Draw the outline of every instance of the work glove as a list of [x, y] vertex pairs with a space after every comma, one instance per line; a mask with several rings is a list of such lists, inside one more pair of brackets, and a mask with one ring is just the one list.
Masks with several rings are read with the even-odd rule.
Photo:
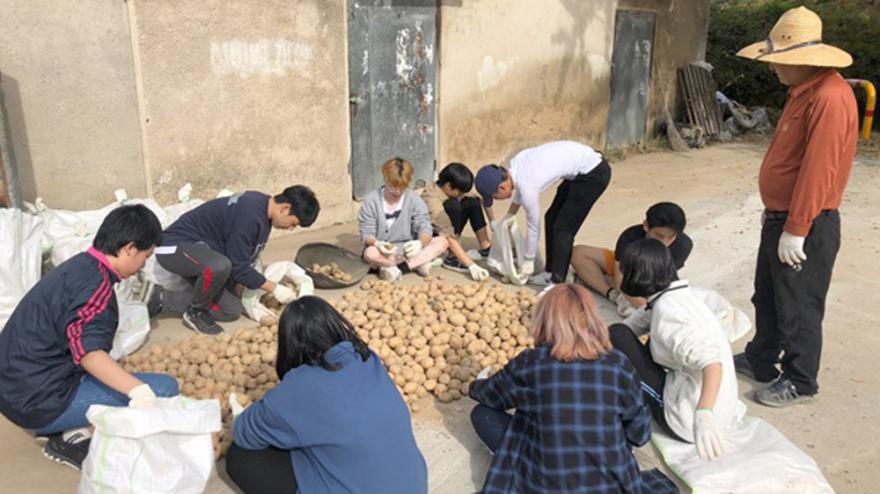
[[233, 424], [237, 417], [243, 412], [244, 408], [238, 401], [236, 393], [229, 393], [228, 401], [231, 411]]
[[526, 258], [523, 264], [522, 262], [520, 275], [525, 276], [529, 276], [533, 274], [535, 269], [534, 260], [533, 258]]
[[494, 234], [497, 228], [497, 223], [495, 220], [491, 220], [489, 223], [490, 230], [491, 230]]
[[807, 257], [803, 248], [804, 247], [805, 237], [793, 235], [787, 232], [783, 232], [779, 240], [778, 247], [778, 256], [780, 261], [793, 267], [806, 261]]
[[468, 268], [471, 278], [475, 281], [483, 281], [489, 278], [489, 272], [474, 262]]
[[697, 409], [694, 416], [694, 440], [697, 451], [700, 458], [705, 461], [711, 461], [720, 457], [723, 452], [722, 439], [722, 435], [716, 426], [714, 414], [711, 409]]
[[246, 290], [245, 294], [242, 298], [242, 304], [247, 316], [254, 321], [260, 322], [263, 317], [269, 317], [273, 320], [277, 321], [277, 318], [273, 312], [260, 302], [260, 295], [265, 292], [254, 290]]
[[296, 298], [294, 291], [280, 283], [276, 283], [275, 287], [273, 288], [271, 293], [278, 302], [283, 305], [288, 304]]
[[422, 248], [422, 244], [420, 240], [412, 240], [407, 242], [403, 245], [404, 255], [409, 259], [413, 258], [421, 252]]
[[488, 366], [483, 369], [480, 372], [476, 377], [477, 380], [488, 379], [490, 375], [492, 367]]
[[381, 254], [387, 257], [396, 254], [397, 250], [397, 246], [389, 242], [378, 241], [374, 244]]
[[131, 389], [128, 393], [128, 397], [130, 398], [129, 407], [136, 408], [148, 408], [155, 405], [156, 396], [148, 384], [143, 383]]

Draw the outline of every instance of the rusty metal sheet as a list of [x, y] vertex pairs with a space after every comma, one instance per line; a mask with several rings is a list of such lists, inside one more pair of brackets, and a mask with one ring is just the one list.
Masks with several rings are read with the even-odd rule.
[[608, 125], [607, 148], [611, 149], [644, 142], [645, 137], [648, 109], [648, 100], [651, 84], [651, 69], [655, 23], [655, 16], [654, 12], [618, 10], [615, 23], [615, 33], [612, 63], [611, 92]]

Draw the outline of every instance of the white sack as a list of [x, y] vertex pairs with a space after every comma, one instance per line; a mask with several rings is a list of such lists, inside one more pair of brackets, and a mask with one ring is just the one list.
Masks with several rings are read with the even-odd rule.
[[[512, 284], [523, 285], [528, 281], [528, 275], [523, 275], [519, 272], [519, 268], [525, 260], [526, 244], [526, 239], [519, 231], [517, 222], [515, 217], [511, 217], [496, 227], [491, 248], [487, 260], [487, 264], [489, 268], [502, 276], [504, 281], [509, 280]], [[535, 273], [541, 273], [544, 269], [542, 257], [538, 254], [535, 259]]]
[[0, 209], [0, 288], [0, 332], [2, 330], [15, 308], [24, 296], [40, 279], [42, 254], [41, 240], [43, 235], [44, 226], [41, 219], [17, 209]]

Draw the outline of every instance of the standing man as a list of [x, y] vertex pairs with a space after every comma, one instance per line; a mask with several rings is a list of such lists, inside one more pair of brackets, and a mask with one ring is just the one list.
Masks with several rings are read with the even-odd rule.
[[[782, 84], [789, 86], [788, 98], [760, 170], [759, 189], [765, 206], [752, 301], [756, 312], [756, 334], [743, 353], [735, 357], [736, 371], [752, 379], [773, 384], [755, 394], [756, 401], [769, 406], [782, 407], [808, 400], [816, 394], [822, 342], [822, 322], [833, 266], [840, 244], [840, 222], [838, 210], [851, 170], [857, 144], [858, 115], [853, 91], [835, 68], [850, 66], [852, 59], [848, 53], [821, 42], [822, 21], [815, 13], [800, 6], [784, 13], [766, 39], [740, 50], [739, 56], [769, 63]], [[775, 366], [781, 362], [781, 374]]]

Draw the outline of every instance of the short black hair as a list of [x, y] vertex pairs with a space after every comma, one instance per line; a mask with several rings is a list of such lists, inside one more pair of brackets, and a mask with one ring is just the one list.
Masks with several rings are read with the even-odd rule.
[[140, 251], [144, 251], [161, 244], [163, 233], [161, 223], [157, 217], [150, 209], [142, 204], [121, 206], [114, 209], [106, 216], [99, 228], [93, 241], [93, 247], [104, 254], [117, 256], [120, 249], [131, 243]]
[[274, 199], [276, 203], [281, 204], [286, 203], [291, 204], [290, 215], [295, 215], [299, 220], [299, 226], [308, 227], [312, 225], [317, 218], [320, 211], [320, 205], [314, 193], [309, 187], [301, 185], [295, 185], [287, 188], [280, 194], [276, 195]]
[[680, 234], [685, 230], [686, 224], [686, 219], [685, 214], [681, 207], [674, 203], [670, 202], [661, 202], [655, 204], [648, 209], [646, 213], [646, 220], [649, 228], [662, 227], [670, 228]]
[[325, 353], [337, 344], [347, 341], [351, 342], [356, 352], [365, 361], [371, 356], [367, 346], [358, 336], [351, 322], [324, 300], [315, 296], [305, 296], [291, 302], [282, 312], [278, 326], [278, 345], [276, 365], [277, 374], [281, 379], [291, 369], [304, 365], [319, 366], [327, 370], [334, 371], [340, 368], [325, 360]]
[[438, 175], [437, 185], [442, 187], [443, 185], [448, 183], [454, 189], [464, 193], [470, 192], [473, 188], [474, 178], [473, 172], [465, 165], [461, 163], [454, 162], [448, 164]]
[[674, 261], [669, 249], [656, 239], [643, 239], [628, 244], [623, 250], [620, 261], [620, 266], [623, 277], [621, 290], [628, 295], [634, 297], [647, 297], [668, 288], [678, 277]]

